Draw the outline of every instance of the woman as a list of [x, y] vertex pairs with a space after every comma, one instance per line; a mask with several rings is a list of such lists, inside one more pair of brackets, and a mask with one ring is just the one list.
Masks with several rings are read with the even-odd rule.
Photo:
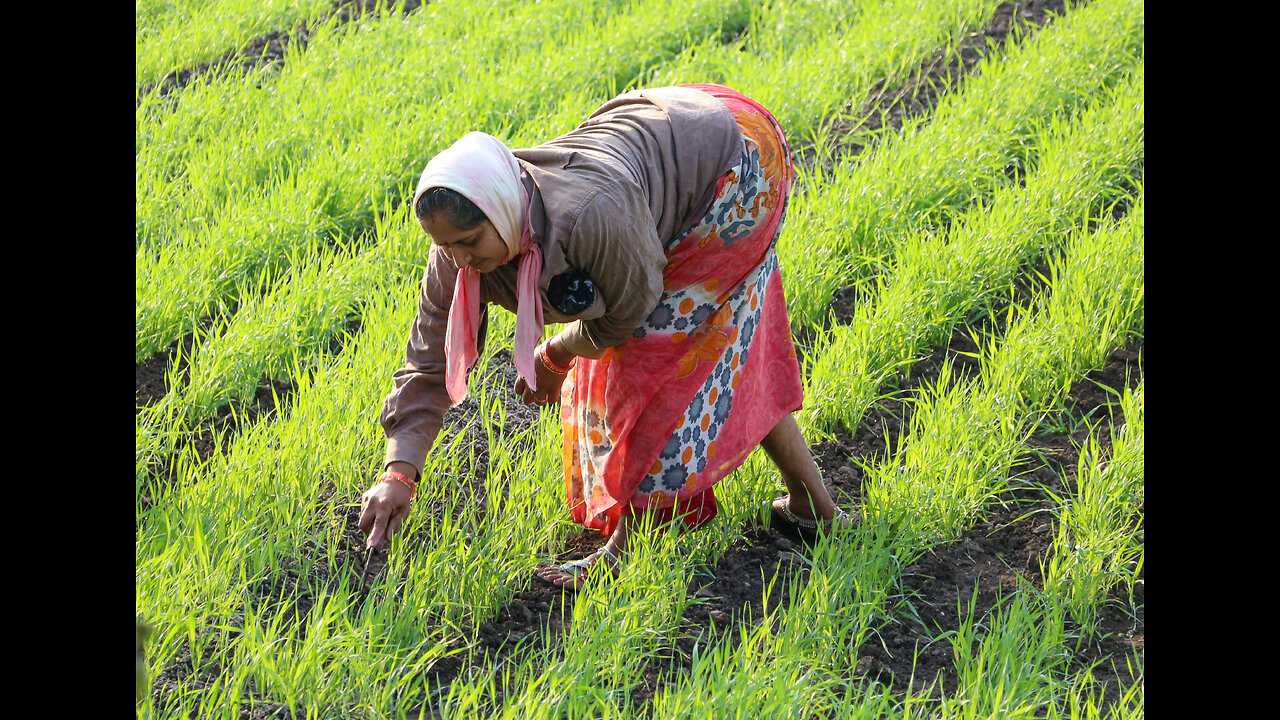
[[[785, 139], [775, 119], [754, 101], [722, 85], [692, 85], [630, 92], [606, 103], [573, 132], [537, 147], [512, 151], [490, 136], [473, 132], [428, 163], [413, 199], [416, 216], [434, 244], [407, 350], [407, 361], [385, 402], [382, 422], [388, 441], [384, 473], [363, 498], [360, 526], [374, 548], [406, 518], [421, 468], [447, 408], [466, 396], [465, 373], [477, 357], [490, 301], [517, 312], [514, 360], [519, 375], [515, 389], [527, 403], [561, 402], [567, 495], [573, 520], [610, 535], [604, 547], [586, 560], [538, 570], [538, 578], [571, 589], [585, 582], [588, 568], [603, 557], [616, 567], [637, 514], [646, 511], [695, 529], [716, 515], [713, 485], [740, 465], [753, 448], [761, 445], [778, 466], [790, 493], [771, 504], [775, 518], [810, 534], [850, 518], [834, 506], [791, 413], [801, 407], [802, 387], [774, 248], [793, 175]], [[538, 345], [547, 321], [568, 323], [561, 332]]]

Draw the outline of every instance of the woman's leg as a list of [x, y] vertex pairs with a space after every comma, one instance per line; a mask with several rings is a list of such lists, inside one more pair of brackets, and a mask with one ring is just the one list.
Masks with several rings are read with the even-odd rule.
[[779, 469], [790, 495], [789, 509], [799, 518], [830, 520], [835, 516], [836, 507], [822, 480], [819, 470], [792, 414], [787, 414], [761, 442], [761, 446]]

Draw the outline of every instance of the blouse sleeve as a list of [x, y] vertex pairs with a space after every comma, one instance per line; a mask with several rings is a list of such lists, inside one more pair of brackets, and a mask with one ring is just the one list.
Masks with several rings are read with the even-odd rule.
[[646, 205], [637, 198], [619, 198], [607, 192], [597, 192], [578, 217], [566, 249], [566, 259], [593, 280], [605, 303], [605, 313], [598, 318], [576, 321], [566, 326], [564, 333], [565, 348], [578, 355], [595, 355], [600, 350], [620, 344], [630, 337], [658, 303], [663, 291], [663, 274], [666, 258]]
[[434, 245], [422, 280], [417, 314], [407, 342], [405, 365], [393, 374], [394, 387], [385, 398], [380, 421], [388, 440], [384, 464], [399, 461], [410, 463], [421, 472], [426, 457], [443, 423], [443, 416], [451, 403], [445, 384], [445, 362], [444, 341], [457, 271], [455, 266]]

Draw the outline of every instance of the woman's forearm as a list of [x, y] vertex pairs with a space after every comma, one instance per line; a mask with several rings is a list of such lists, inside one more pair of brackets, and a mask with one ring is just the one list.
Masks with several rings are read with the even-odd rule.
[[551, 360], [560, 367], [568, 367], [575, 357], [581, 356], [590, 359], [597, 359], [603, 356], [605, 349], [600, 349], [593, 353], [579, 355], [569, 350], [565, 345], [562, 332], [552, 337], [547, 343], [547, 352]]
[[413, 481], [417, 482], [421, 477], [417, 467], [407, 462], [401, 461], [393, 461], [386, 464], [385, 470], [399, 473], [404, 475]]

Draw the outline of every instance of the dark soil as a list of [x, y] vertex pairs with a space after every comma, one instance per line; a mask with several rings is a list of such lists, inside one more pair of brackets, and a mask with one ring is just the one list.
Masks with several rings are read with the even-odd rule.
[[[910, 681], [918, 693], [937, 683], [946, 694], [956, 690], [951, 645], [932, 640], [958, 628], [961, 615], [972, 610], [977, 618], [984, 617], [1023, 581], [1042, 590], [1041, 565], [1049, 560], [1055, 533], [1052, 511], [1056, 507], [1047, 493], [1073, 493], [1080, 448], [1092, 434], [1108, 452], [1111, 429], [1124, 423], [1116, 398], [1102, 388], [1118, 391], [1135, 387], [1143, 375], [1144, 340], [1138, 340], [1113, 352], [1103, 367], [1072, 386], [1065, 409], [1077, 430], [1036, 436], [1027, 442], [1022, 471], [998, 507], [957, 541], [931, 549], [903, 571], [904, 606], [893, 622], [883, 627], [861, 648], [858, 672], [865, 678], [899, 686]], [[1083, 637], [1075, 659], [1080, 667], [1099, 662], [1093, 673], [1106, 690], [1106, 702], [1114, 703], [1126, 687], [1142, 680], [1127, 675], [1125, 660], [1128, 656], [1144, 657], [1144, 584], [1140, 577], [1132, 599], [1120, 588], [1103, 608], [1096, 635]], [[976, 605], [968, 607], [976, 592]]]
[[[505, 422], [496, 432], [497, 439], [506, 439], [520, 436], [539, 419], [539, 410], [534, 406], [524, 403], [513, 390], [517, 375], [510, 350], [496, 351], [486, 367], [473, 369], [472, 373], [482, 373], [480, 383], [488, 396], [499, 398], [505, 411]], [[488, 440], [479, 411], [479, 401], [475, 395], [470, 395], [463, 402], [449, 409], [445, 414], [443, 442], [453, 442], [456, 434], [463, 433], [463, 447], [474, 448], [474, 456], [464, 461], [462, 473], [477, 494], [476, 503], [483, 509], [484, 483], [487, 477], [488, 459]]]
[[[230, 447], [227, 440], [239, 434], [241, 428], [251, 425], [259, 419], [272, 417], [280, 406], [287, 404], [295, 388], [288, 382], [264, 377], [259, 382], [252, 398], [222, 406], [213, 417], [200, 424], [198, 428], [179, 439], [179, 447], [162, 448], [150, 460], [150, 471], [163, 487], [171, 487], [178, 481], [179, 459], [191, 450], [202, 460], [210, 458], [217, 449]], [[176, 342], [172, 347], [141, 363], [136, 363], [136, 396], [135, 414], [140, 413], [160, 402], [167, 395], [166, 376], [171, 359], [177, 348]], [[151, 487], [143, 486], [138, 508], [141, 513], [150, 507], [152, 502]], [[177, 370], [181, 373], [186, 369], [185, 359]]]
[[[229, 52], [220, 58], [169, 73], [156, 84], [139, 87], [137, 95], [139, 99], [158, 89], [159, 95], [164, 96], [181, 89], [196, 79], [208, 75], [226, 75], [238, 72], [247, 74], [258, 68], [270, 65], [283, 66], [286, 48], [297, 44], [297, 50], [304, 49], [317, 29], [329, 22], [346, 23], [360, 18], [375, 11], [380, 0], [335, 0], [330, 11], [310, 24], [304, 22], [289, 31], [275, 30], [253, 39], [241, 50]], [[418, 0], [406, 0], [404, 10], [405, 15], [424, 4]]]
[[[975, 617], [982, 619], [1022, 582], [1041, 588], [1040, 564], [1048, 559], [1054, 537], [1053, 504], [1046, 493], [1072, 492], [1079, 449], [1091, 432], [1109, 450], [1110, 430], [1124, 422], [1108, 388], [1118, 391], [1136, 386], [1142, 375], [1143, 340], [1113, 351], [1105, 366], [1073, 385], [1064, 410], [1079, 430], [1031, 437], [1013, 488], [985, 518], [956, 541], [930, 549], [903, 571], [900, 606], [891, 622], [876, 630], [859, 651], [856, 680], [881, 682], [902, 693], [910, 681], [916, 693], [956, 689], [951, 645], [934, 640], [958, 627], [957, 608], [967, 613], [976, 589]], [[695, 646], [704, 649], [717, 641], [736, 642], [736, 625], [765, 617], [765, 579], [777, 576], [767, 609], [786, 608], [786, 584], [803, 580], [805, 547], [797, 536], [751, 527], [715, 565], [696, 572], [686, 591], [697, 600], [683, 614], [680, 629], [663, 655], [648, 663], [637, 679], [631, 697], [641, 706], [663, 690], [672, 674], [690, 670]], [[565, 631], [575, 596], [534, 581], [493, 618], [477, 627], [473, 647], [477, 657], [467, 657], [464, 644], [433, 668], [428, 686], [441, 689], [484, 657], [513, 664], [526, 654], [543, 649], [544, 633], [554, 640]], [[882, 460], [893, 451], [909, 407], [897, 398], [886, 398], [868, 410], [858, 428], [812, 446], [813, 453], [838, 502], [848, 507], [861, 504], [863, 466]], [[1144, 654], [1144, 586], [1137, 585], [1132, 601], [1118, 593], [1102, 610], [1097, 634], [1082, 638], [1075, 660], [1081, 668], [1098, 662], [1094, 672], [1111, 703], [1138, 678], [1127, 676], [1125, 658], [1133, 654], [1141, 661]], [[561, 561], [586, 557], [604, 542], [599, 533], [587, 532], [572, 536], [557, 558]], [[908, 387], [936, 380], [942, 360], [931, 369], [927, 362], [913, 371]], [[957, 357], [956, 348], [941, 348], [933, 354], [941, 358]]]
[[982, 29], [963, 39], [955, 50], [940, 52], [929, 58], [902, 82], [892, 83], [886, 79], [873, 86], [868, 98], [860, 104], [846, 107], [833, 127], [834, 146], [820, 149], [804, 142], [793, 149], [797, 164], [812, 167], [824, 152], [828, 158], [843, 156], [851, 158], [862, 154], [887, 127], [899, 131], [907, 121], [930, 114], [942, 96], [958, 88], [968, 74], [979, 71], [979, 62], [989, 55], [999, 55], [1007, 40], [1032, 33], [1066, 12], [1067, 7], [1086, 3], [1063, 0], [1027, 0], [1019, 2], [1005, 2], [998, 7], [991, 21]]
[[[293, 391], [292, 383], [285, 381], [263, 376], [259, 381], [251, 398], [231, 402], [219, 408], [201, 432], [207, 434], [245, 426], [261, 416], [273, 414], [279, 406], [287, 405]], [[175, 371], [181, 379], [188, 367], [194, 343], [193, 336], [188, 336], [175, 342], [167, 349], [135, 365], [135, 412], [139, 413], [158, 404], [170, 391], [166, 381], [172, 359], [181, 347], [181, 360]], [[207, 458], [212, 449], [197, 440], [201, 458]]]
[[[202, 421], [184, 436], [177, 439], [179, 446], [158, 453], [153, 460], [152, 472], [168, 486], [176, 482], [174, 460], [191, 450], [201, 460], [208, 460], [218, 448], [228, 448], [230, 444], [225, 441], [260, 420], [269, 420], [289, 406], [295, 388], [290, 381], [263, 376], [259, 380], [251, 397], [233, 400], [217, 408], [210, 417]], [[195, 345], [195, 335], [189, 335], [172, 344], [165, 350], [135, 365], [136, 386], [135, 393], [135, 413], [141, 413], [161, 402], [170, 392], [167, 377], [175, 354], [181, 358], [177, 367], [173, 369], [182, 383]], [[340, 351], [345, 338], [353, 337], [358, 333], [361, 322], [358, 317], [346, 322], [342, 331], [331, 338], [328, 349], [329, 356], [336, 356]], [[149, 507], [150, 495], [143, 499], [143, 507]], [[201, 328], [207, 330], [209, 323], [205, 322]]]
[[[183, 446], [162, 451], [153, 458], [152, 473], [166, 485], [172, 485], [176, 480], [177, 467], [173, 463], [190, 448], [201, 459], [208, 459], [220, 447], [227, 447], [225, 440], [238, 434], [241, 428], [251, 425], [259, 419], [272, 417], [278, 409], [288, 403], [295, 388], [287, 381], [264, 377], [259, 381], [252, 398], [227, 404], [219, 408], [212, 417], [200, 424], [198, 428], [181, 439]], [[136, 364], [135, 414], [143, 412], [159, 403], [168, 393], [166, 378], [172, 358], [183, 344], [182, 361], [176, 369], [179, 374], [185, 373], [192, 343], [189, 336], [145, 361]], [[150, 507], [150, 495], [142, 499], [142, 507]]]
[[[135, 364], [136, 389], [135, 394], [137, 412], [156, 404], [167, 394], [166, 376], [173, 356], [179, 343], [176, 344], [144, 361]], [[183, 353], [184, 358], [189, 357], [190, 341], [188, 341], [187, 352]], [[185, 371], [186, 365], [185, 360], [178, 369], [181, 372]]]
[[[1019, 476], [988, 514], [958, 540], [929, 550], [903, 570], [900, 599], [891, 619], [860, 647], [855, 680], [887, 684], [894, 691], [953, 692], [956, 680], [950, 644], [936, 639], [958, 627], [957, 609], [983, 618], [1022, 582], [1040, 588], [1040, 564], [1047, 560], [1055, 533], [1049, 493], [1071, 492], [1080, 446], [1091, 432], [1108, 451], [1109, 432], [1124, 421], [1106, 388], [1118, 391], [1135, 386], [1143, 374], [1143, 339], [1113, 352], [1106, 365], [1072, 387], [1059, 425], [1072, 430], [1038, 435], [1028, 441]], [[778, 575], [766, 608], [785, 607], [787, 583], [804, 580], [804, 545], [778, 531], [750, 527], [718, 562], [694, 574], [687, 592], [697, 600], [685, 612], [664, 657], [655, 658], [638, 676], [631, 698], [642, 705], [663, 690], [664, 678], [689, 669], [694, 648], [720, 641], [733, 643], [739, 623], [759, 621], [765, 614], [765, 579]], [[861, 505], [863, 468], [890, 456], [909, 417], [908, 392], [936, 379], [945, 365], [963, 378], [976, 370], [974, 335], [1000, 334], [998, 307], [972, 318], [972, 329], [956, 328], [949, 339], [897, 379], [897, 392], [871, 406], [858, 424], [811, 448], [838, 502], [849, 507]], [[878, 87], [866, 107], [849, 109], [845, 116], [860, 119], [840, 128], [848, 150], [860, 151], [869, 132], [929, 113], [941, 94], [957, 86], [993, 43], [996, 48], [1020, 26], [1032, 31], [1064, 10], [1066, 2], [1031, 2], [1003, 4], [988, 27], [967, 40], [960, 53], [930, 59], [905, 84]], [[428, 687], [441, 689], [486, 657], [509, 663], [542, 648], [544, 633], [554, 640], [565, 631], [576, 596], [533, 581], [491, 619], [480, 624], [470, 642], [460, 644], [429, 671]], [[339, 552], [336, 564], [286, 565], [282, 573], [255, 583], [250, 592], [262, 606], [297, 615], [305, 612], [317, 591], [355, 580], [363, 589], [382, 570], [386, 558], [375, 554], [365, 577], [362, 539], [355, 527], [356, 508], [338, 507], [332, 519]], [[1144, 587], [1141, 579], [1131, 595], [1118, 595], [1105, 605], [1096, 634], [1081, 638], [1075, 660], [1080, 668], [1092, 666], [1111, 703], [1138, 679], [1127, 675], [1125, 657], [1144, 659]], [[483, 494], [489, 449], [475, 400], [453, 409], [445, 422], [477, 451], [462, 470], [474, 492]], [[488, 366], [484, 383], [500, 395], [508, 416], [502, 437], [518, 437], [538, 416], [509, 390], [515, 375], [505, 355]], [[182, 654], [152, 685], [157, 704], [180, 686], [212, 682], [220, 672], [218, 663], [206, 664], [195, 678], [190, 657]], [[146, 407], [162, 396], [167, 356], [137, 366], [137, 403]], [[557, 554], [560, 560], [583, 558], [604, 542], [598, 533], [575, 534]], [[846, 289], [835, 300], [837, 322], [846, 321], [861, 297]], [[287, 717], [287, 707], [260, 702], [241, 717]], [[1024, 278], [1012, 302], [1025, 302], [1035, 283]], [[307, 32], [295, 31], [274, 40], [306, 42]], [[802, 165], [818, 155], [812, 149], [797, 151]], [[253, 65], [275, 55], [268, 49], [257, 51]], [[190, 75], [170, 80], [173, 89], [190, 80]], [[212, 63], [249, 62], [249, 55]], [[424, 708], [430, 717], [431, 699], [423, 697]]]
[[[205, 645], [202, 657], [197, 661], [188, 649], [179, 653], [170, 664], [153, 679], [151, 684], [153, 703], [156, 708], [166, 707], [168, 698], [188, 695], [195, 690], [213, 687], [219, 682], [226, 666], [234, 664], [230, 655], [234, 650], [223, 646], [218, 641], [210, 641]], [[251, 680], [243, 693], [244, 699], [239, 709], [239, 720], [294, 720], [295, 716], [290, 711], [287, 704], [264, 700]]]

